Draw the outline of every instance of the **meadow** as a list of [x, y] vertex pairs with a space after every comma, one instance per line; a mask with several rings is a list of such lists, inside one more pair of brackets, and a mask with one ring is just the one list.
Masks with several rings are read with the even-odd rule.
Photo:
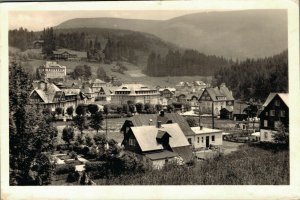
[[289, 154], [288, 150], [275, 151], [271, 149], [264, 149], [259, 147], [255, 147], [247, 145], [241, 145], [238, 150], [227, 155], [219, 156], [209, 160], [197, 162], [192, 166], [179, 166], [171, 165], [166, 167], [160, 171], [150, 171], [143, 173], [113, 177], [109, 179], [101, 179], [93, 180], [98, 185], [289, 185]]

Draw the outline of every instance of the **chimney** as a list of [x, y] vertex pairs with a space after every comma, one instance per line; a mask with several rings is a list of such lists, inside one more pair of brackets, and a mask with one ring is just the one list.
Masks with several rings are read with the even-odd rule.
[[200, 126], [200, 130], [203, 130], [203, 126], [201, 124]]
[[157, 128], [161, 128], [161, 121], [157, 121]]

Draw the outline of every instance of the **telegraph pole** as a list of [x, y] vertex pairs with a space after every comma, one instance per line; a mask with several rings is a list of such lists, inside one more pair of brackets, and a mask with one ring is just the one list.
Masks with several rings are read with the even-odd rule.
[[212, 129], [214, 129], [214, 101], [212, 101]]

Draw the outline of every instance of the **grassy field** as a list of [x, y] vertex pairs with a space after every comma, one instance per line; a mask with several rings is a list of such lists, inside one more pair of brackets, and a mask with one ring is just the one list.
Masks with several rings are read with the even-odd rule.
[[256, 147], [251, 147], [247, 145], [241, 145], [237, 151], [225, 156], [217, 157], [213, 159], [201, 162], [197, 162], [194, 166], [189, 167], [185, 166], [170, 166], [160, 171], [154, 171], [130, 175], [126, 175], [109, 179], [103, 179], [93, 180], [99, 185], [289, 185], [289, 152], [286, 150], [275, 152]]
[[[178, 82], [183, 81], [187, 81], [189, 82], [197, 80], [202, 80], [206, 82], [211, 82], [211, 77], [197, 76], [183, 76], [161, 77], [150, 77], [142, 73], [143, 66], [138, 66], [125, 62], [122, 63], [129, 69], [123, 74], [110, 70], [116, 65], [116, 63], [108, 64], [92, 62], [82, 61], [59, 61], [60, 64], [67, 67], [67, 73], [72, 72], [76, 66], [81, 65], [87, 65], [91, 66], [92, 74], [92, 78], [96, 78], [96, 73], [99, 66], [103, 67], [109, 77], [115, 77], [115, 79], [120, 81], [124, 83], [140, 83], [152, 86], [156, 86], [158, 85], [162, 87], [166, 86], [167, 87], [174, 87]], [[22, 61], [21, 63], [24, 68], [30, 73], [34, 74], [37, 68], [42, 65], [45, 64], [45, 60], [30, 60], [26, 61]], [[77, 82], [73, 80], [69, 80], [72, 82]]]

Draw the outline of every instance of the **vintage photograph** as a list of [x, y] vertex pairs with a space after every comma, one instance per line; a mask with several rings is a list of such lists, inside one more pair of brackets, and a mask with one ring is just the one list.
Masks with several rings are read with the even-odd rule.
[[299, 18], [292, 19], [298, 13], [290, 3], [276, 5], [240, 3], [233, 1], [231, 5], [218, 3], [210, 4], [183, 1], [157, 2], [66, 2], [10, 4], [0, 5], [1, 17], [1, 59], [1, 101], [1, 200], [14, 199], [208, 199], [263, 199], [300, 197], [295, 187], [299, 179], [297, 159], [300, 140], [296, 137], [300, 122], [298, 102], [300, 89], [299, 76], [299, 38], [295, 37], [295, 32], [299, 33]]
[[290, 185], [289, 106], [288, 9], [198, 9], [166, 10], [161, 9], [141, 10], [17, 10], [8, 12], [9, 76], [9, 186], [63, 186], [138, 185]]

